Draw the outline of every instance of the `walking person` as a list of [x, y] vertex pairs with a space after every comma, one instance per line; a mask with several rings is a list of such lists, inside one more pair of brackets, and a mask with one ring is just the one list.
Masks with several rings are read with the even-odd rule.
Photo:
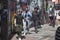
[[39, 9], [36, 7], [35, 6], [34, 11], [32, 14], [34, 25], [36, 34], [38, 32], [37, 28], [38, 26], [38, 22], [39, 18], [38, 15], [39, 17], [37, 10]]
[[30, 22], [32, 15], [29, 11], [27, 6], [26, 11], [25, 10], [22, 14], [24, 18], [24, 27], [23, 25], [24, 29], [24, 36], [26, 33], [26, 28], [28, 32], [27, 31], [28, 35], [30, 33], [29, 30], [30, 26]]
[[22, 32], [22, 27], [23, 29], [22, 25], [22, 21], [23, 17], [22, 14], [22, 10], [19, 10], [18, 16], [17, 14], [15, 17], [14, 24], [16, 28], [16, 33], [17, 31], [18, 37], [16, 37], [20, 40], [21, 40]]
[[54, 27], [55, 25], [55, 19], [54, 12], [54, 8], [51, 6], [50, 5], [49, 13], [50, 25]]

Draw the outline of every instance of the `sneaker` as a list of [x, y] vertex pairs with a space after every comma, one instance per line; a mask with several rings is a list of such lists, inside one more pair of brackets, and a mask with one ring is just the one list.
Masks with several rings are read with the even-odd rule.
[[18, 35], [16, 38], [18, 39]]
[[18, 40], [22, 40], [20, 37]]
[[29, 32], [27, 32], [27, 34], [32, 34]]
[[25, 33], [22, 35], [25, 36], [27, 34]]
[[52, 26], [55, 27], [55, 25]]
[[35, 33], [38, 33], [38, 31], [35, 31]]

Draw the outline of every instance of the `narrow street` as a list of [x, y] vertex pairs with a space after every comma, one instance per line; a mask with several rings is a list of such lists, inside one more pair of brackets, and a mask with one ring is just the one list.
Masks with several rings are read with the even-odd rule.
[[[30, 29], [31, 34], [27, 34], [26, 36], [27, 37], [21, 40], [55, 40], [54, 37], [55, 39], [55, 34], [57, 27], [58, 26], [54, 27], [47, 25], [49, 24], [45, 24], [41, 26], [43, 27], [38, 29], [39, 32], [36, 34], [34, 31], [34, 27]], [[19, 40], [15, 38], [19, 35], [15, 34], [12, 38], [11, 40]]]
[[[24, 33], [27, 32], [26, 30], [28, 28], [29, 29], [30, 26], [31, 26], [30, 31], [31, 34], [27, 34], [27, 35], [25, 35], [25, 38], [22, 38], [22, 40], [55, 40], [55, 32], [57, 34], [57, 36], [56, 36], [57, 38], [56, 39], [59, 39], [60, 40], [60, 35], [58, 35], [58, 33], [60, 34], [60, 31], [59, 31], [60, 29], [58, 30], [59, 32], [56, 32], [56, 30], [58, 28], [58, 26], [60, 26], [60, 0], [0, 0], [0, 40], [19, 40], [17, 38], [18, 35], [14, 33], [17, 31], [18, 32], [18, 31], [21, 32], [21, 29], [23, 29]], [[41, 24], [41, 26], [42, 28], [38, 28], [38, 33], [35, 33], [35, 29], [37, 29], [37, 27], [36, 27], [37, 25]], [[49, 26], [49, 23], [56, 25], [55, 27]], [[22, 25], [23, 25], [23, 28], [22, 28]], [[22, 32], [22, 35], [23, 35], [23, 32]], [[10, 36], [13, 36], [10, 38]], [[32, 27], [34, 25], [34, 27]], [[20, 37], [21, 35], [19, 35]], [[17, 33], [20, 34], [20, 33]], [[32, 22], [30, 23], [30, 22]], [[32, 23], [32, 25], [31, 24]], [[59, 25], [57, 26], [57, 25]], [[26, 27], [28, 27], [26, 28]], [[55, 24], [56, 23], [56, 24]], [[35, 28], [34, 28], [35, 27]], [[59, 37], [58, 36], [59, 36]]]

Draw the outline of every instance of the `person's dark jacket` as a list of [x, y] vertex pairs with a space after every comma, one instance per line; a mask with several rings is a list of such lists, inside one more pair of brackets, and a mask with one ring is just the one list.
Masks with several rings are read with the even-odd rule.
[[39, 13], [38, 12], [34, 13], [34, 11], [32, 14], [33, 18], [32, 16], [33, 20], [38, 20], [39, 18]]
[[22, 19], [23, 19], [22, 15], [17, 15], [19, 16], [15, 16], [16, 20], [16, 24], [22, 24]]

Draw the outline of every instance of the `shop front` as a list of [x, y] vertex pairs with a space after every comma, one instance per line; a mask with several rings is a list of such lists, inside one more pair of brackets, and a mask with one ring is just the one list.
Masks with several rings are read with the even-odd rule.
[[0, 3], [0, 40], [9, 40], [9, 36], [11, 32], [10, 31], [10, 22], [11, 16], [10, 18], [11, 12], [10, 8], [9, 4], [10, 6], [10, 1], [6, 0], [1, 0]]

